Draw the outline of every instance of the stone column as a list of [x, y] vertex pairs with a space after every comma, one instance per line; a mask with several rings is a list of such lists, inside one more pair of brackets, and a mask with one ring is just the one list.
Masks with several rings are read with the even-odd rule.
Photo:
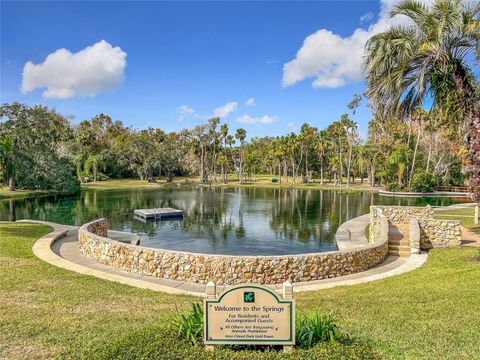
[[[209, 281], [206, 286], [206, 298], [209, 299], [215, 299], [216, 297], [216, 285], [213, 281]], [[205, 345], [205, 350], [208, 351], [214, 351], [214, 346], [212, 345]], [[205, 334], [204, 332], [204, 336], [205, 338]], [[205, 322], [204, 325], [205, 327]]]
[[[287, 281], [283, 283], [283, 298], [286, 300], [291, 300], [293, 297], [293, 286], [287, 279]], [[291, 345], [284, 345], [283, 347], [284, 353], [291, 353], [293, 350], [293, 346]], [[295, 319], [292, 320], [295, 321]]]
[[409, 222], [410, 244], [411, 254], [419, 254], [420, 252], [420, 246], [421, 234], [420, 227], [418, 219], [414, 218], [411, 218]]

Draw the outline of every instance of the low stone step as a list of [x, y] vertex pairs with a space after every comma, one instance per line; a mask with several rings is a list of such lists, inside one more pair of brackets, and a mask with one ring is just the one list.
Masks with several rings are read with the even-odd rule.
[[388, 253], [388, 255], [392, 256], [409, 257], [411, 256], [410, 251], [400, 250], [389, 250]]
[[388, 247], [389, 250], [396, 250], [407, 251], [409, 252], [411, 248], [410, 247], [410, 246], [405, 244], [399, 245], [389, 244]]
[[388, 243], [390, 244], [388, 245], [409, 245], [409, 240], [407, 239], [395, 240], [397, 239], [389, 239]]

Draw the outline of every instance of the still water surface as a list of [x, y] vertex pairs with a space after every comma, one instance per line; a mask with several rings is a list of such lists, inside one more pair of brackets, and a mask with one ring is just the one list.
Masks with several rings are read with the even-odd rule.
[[[84, 191], [75, 197], [45, 197], [5, 200], [0, 201], [0, 220], [37, 219], [72, 225], [79, 225], [100, 217], [107, 217], [110, 229], [136, 233], [141, 236], [141, 245], [151, 247], [203, 253], [243, 255], [271, 255], [294, 254], [334, 250], [333, 237], [339, 225], [347, 220], [369, 212], [370, 205], [388, 204], [393, 205], [448, 205], [456, 201], [464, 203], [465, 199], [437, 198], [404, 198], [382, 197], [375, 193], [363, 192], [342, 193], [332, 190], [308, 190], [253, 188], [202, 188], [189, 190], [150, 189], [103, 191]], [[185, 214], [184, 219], [144, 222], [133, 219], [133, 209], [168, 207], [182, 209]]]

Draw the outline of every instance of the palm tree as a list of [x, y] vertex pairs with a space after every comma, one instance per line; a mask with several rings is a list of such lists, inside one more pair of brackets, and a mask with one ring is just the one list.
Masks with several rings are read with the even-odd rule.
[[403, 15], [411, 20], [412, 26], [393, 26], [384, 32], [377, 34], [370, 38], [366, 45], [367, 53], [368, 88], [366, 93], [378, 108], [383, 103], [385, 110], [400, 110], [404, 113], [410, 113], [429, 98], [433, 101], [432, 108], [449, 108], [451, 116], [467, 110], [462, 106], [468, 104], [470, 108], [475, 105], [475, 93], [476, 81], [467, 63], [468, 57], [475, 52], [479, 53], [480, 47], [479, 42], [480, 22], [476, 18], [480, 13], [480, 4], [470, 7], [460, 0], [436, 0], [430, 8], [419, 1], [405, 0], [396, 5], [390, 16]]
[[351, 162], [352, 158], [353, 147], [355, 139], [356, 131], [357, 127], [357, 123], [349, 119], [347, 114], [343, 114], [341, 118], [340, 122], [344, 129], [349, 147], [348, 161], [347, 166], [347, 173], [346, 186], [347, 190], [349, 189], [350, 181]]
[[220, 130], [220, 136], [221, 140], [223, 143], [223, 160], [221, 166], [222, 176], [222, 180], [226, 185], [228, 181], [226, 173], [226, 167], [228, 163], [227, 152], [227, 138], [229, 129], [227, 124], [226, 123], [221, 125]]
[[90, 155], [87, 160], [85, 164], [85, 173], [87, 176], [91, 174], [90, 170], [92, 170], [93, 180], [95, 183], [97, 180], [97, 174], [100, 161], [97, 155]]
[[476, 55], [480, 59], [480, 22], [478, 18], [480, 14], [480, 2], [469, 4], [461, 0], [437, 0], [429, 7], [418, 1], [412, 0], [405, 0], [396, 5], [390, 16], [403, 15], [410, 19], [411, 24], [406, 26], [393, 26], [384, 32], [374, 35], [367, 43], [366, 48], [367, 52], [366, 69], [368, 73], [368, 86], [366, 94], [370, 99], [373, 107], [386, 113], [398, 113], [405, 117], [411, 114], [419, 107], [427, 102], [431, 102], [430, 110], [443, 114], [443, 122], [467, 135], [472, 178], [473, 183], [478, 183], [478, 191], [480, 196], [480, 159], [478, 155], [478, 146], [480, 142], [480, 125], [478, 83], [467, 62]]
[[216, 130], [216, 128], [220, 121], [220, 118], [216, 117], [208, 119], [209, 126], [208, 131], [210, 136], [212, 140], [212, 171], [214, 178], [214, 182], [216, 183], [217, 182], [216, 173], [216, 166], [217, 158], [216, 153], [217, 143], [218, 133]]
[[239, 157], [240, 157], [239, 164], [239, 182], [242, 183], [243, 181], [242, 176], [243, 154], [244, 141], [246, 137], [246, 130], [242, 128], [238, 128], [234, 137], [240, 141], [240, 145], [239, 152], [240, 152]]
[[323, 185], [324, 177], [324, 162], [325, 158], [326, 142], [326, 130], [322, 130], [318, 132], [317, 142], [317, 146], [318, 156], [320, 163], [320, 185]]

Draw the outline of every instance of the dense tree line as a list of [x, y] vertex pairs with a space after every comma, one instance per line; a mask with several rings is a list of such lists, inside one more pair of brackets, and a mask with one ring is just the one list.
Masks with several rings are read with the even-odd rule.
[[[247, 142], [245, 129], [230, 131], [229, 126], [218, 118], [212, 118], [205, 124], [177, 132], [167, 133], [160, 129], [136, 130], [125, 126], [119, 121], [113, 121], [108, 115], [102, 114], [74, 125], [53, 110], [40, 106], [30, 107], [15, 103], [2, 105], [0, 132], [2, 139], [2, 173], [4, 182], [11, 187], [53, 189], [69, 192], [77, 190], [79, 183], [115, 178], [138, 178], [151, 181], [162, 176], [169, 182], [179, 175], [200, 175], [200, 182], [227, 183], [233, 174], [239, 183], [255, 181], [258, 174], [268, 174], [285, 184], [317, 182], [321, 185], [329, 181], [340, 188], [348, 188], [352, 183], [368, 181], [374, 185], [381, 184], [393, 189], [407, 188], [425, 190], [434, 185], [463, 185], [462, 156], [464, 149], [459, 142], [447, 137], [448, 128], [425, 121], [426, 113], [420, 110], [411, 115], [407, 123], [394, 118], [376, 118], [369, 122], [368, 137], [364, 141], [359, 135], [356, 122], [346, 113], [323, 130], [308, 124], [303, 124], [299, 132], [276, 137], [254, 137]], [[355, 96], [357, 104], [361, 97]]]
[[[340, 188], [349, 188], [352, 183], [368, 181], [372, 186], [384, 185], [391, 190], [430, 191], [434, 185], [464, 185], [466, 180], [480, 192], [480, 93], [478, 81], [467, 62], [471, 56], [478, 56], [480, 25], [480, 5], [469, 6], [458, 0], [437, 0], [430, 8], [414, 1], [401, 2], [394, 8], [392, 15], [404, 15], [411, 19], [411, 26], [394, 26], [372, 37], [367, 44], [366, 71], [368, 75], [368, 86], [364, 96], [356, 94], [341, 117], [323, 129], [304, 123], [299, 132], [276, 137], [253, 137], [248, 141], [245, 129], [232, 129], [218, 117], [189, 129], [169, 133], [157, 128], [135, 130], [103, 114], [75, 125], [55, 111], [42, 106], [30, 107], [16, 103], [1, 106], [0, 139], [1, 176], [5, 185], [30, 189], [40, 188], [71, 192], [79, 188], [79, 183], [114, 178], [137, 177], [147, 181], [164, 176], [169, 183], [177, 175], [198, 175], [201, 182], [227, 183], [234, 173], [239, 183], [255, 181], [257, 174], [269, 174], [281, 183], [331, 182]], [[360, 101], [367, 101], [373, 113], [366, 136], [360, 137], [354, 117]], [[426, 103], [430, 105], [426, 111], [422, 106]]]

